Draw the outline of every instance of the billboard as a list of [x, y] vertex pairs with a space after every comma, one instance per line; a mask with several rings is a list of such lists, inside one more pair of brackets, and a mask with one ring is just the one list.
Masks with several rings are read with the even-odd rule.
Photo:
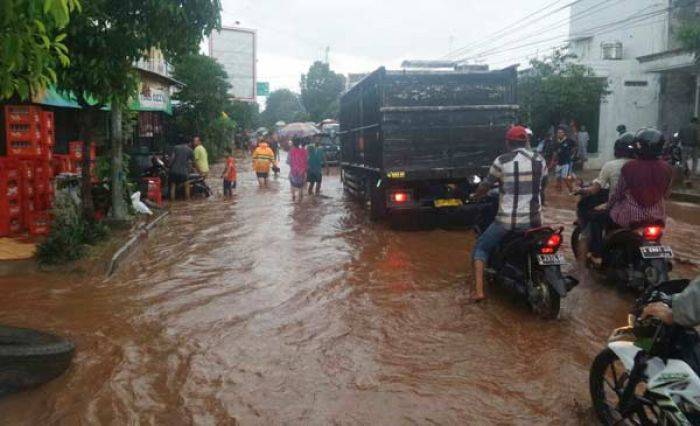
[[238, 28], [222, 27], [221, 31], [212, 32], [209, 42], [209, 50], [210, 56], [216, 59], [224, 68], [228, 75], [228, 80], [232, 87], [229, 92], [235, 99], [254, 102], [256, 98], [256, 61], [257, 35], [255, 30]]

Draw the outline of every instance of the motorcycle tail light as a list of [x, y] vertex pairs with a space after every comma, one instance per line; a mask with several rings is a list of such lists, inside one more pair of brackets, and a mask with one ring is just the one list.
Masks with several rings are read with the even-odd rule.
[[549, 236], [547, 240], [544, 241], [539, 251], [543, 254], [552, 254], [556, 252], [560, 246], [562, 241], [561, 234], [556, 233]]
[[662, 237], [663, 233], [663, 227], [659, 226], [649, 226], [644, 228], [643, 235], [644, 239], [650, 241], [656, 241], [660, 239]]

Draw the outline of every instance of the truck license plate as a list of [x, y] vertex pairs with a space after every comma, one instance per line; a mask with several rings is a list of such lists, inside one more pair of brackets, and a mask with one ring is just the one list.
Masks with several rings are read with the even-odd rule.
[[648, 259], [655, 259], [659, 258], [668, 259], [673, 258], [673, 252], [671, 247], [667, 246], [644, 246], [639, 248], [643, 258]]
[[537, 260], [539, 265], [544, 266], [564, 265], [566, 263], [564, 255], [560, 253], [555, 254], [545, 254], [537, 255]]
[[434, 202], [436, 208], [451, 207], [458, 207], [463, 205], [463, 203], [461, 199], [436, 199]]

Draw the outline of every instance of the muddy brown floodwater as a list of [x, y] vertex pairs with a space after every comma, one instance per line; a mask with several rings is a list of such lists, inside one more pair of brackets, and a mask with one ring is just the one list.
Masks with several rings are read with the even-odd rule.
[[[287, 180], [282, 178], [259, 191], [246, 163], [240, 160], [239, 187], [233, 200], [213, 199], [174, 206], [171, 216], [114, 277], [40, 273], [1, 279], [0, 323], [48, 330], [69, 336], [79, 347], [73, 365], [62, 377], [44, 386], [0, 400], [0, 424], [204, 424], [592, 424], [587, 387], [588, 368], [612, 329], [624, 322], [633, 297], [603, 286], [594, 276], [575, 289], [563, 303], [560, 320], [543, 322], [492, 287], [488, 289], [489, 300], [475, 307], [462, 303], [465, 282], [470, 280], [469, 252], [475, 240], [469, 231], [455, 230], [400, 231], [369, 222], [364, 211], [344, 196], [336, 175], [325, 177], [323, 196], [292, 205]], [[699, 219], [697, 206], [673, 204], [666, 238], [684, 262], [674, 273], [693, 277], [700, 261], [700, 240], [696, 236]], [[573, 201], [567, 195], [553, 194], [546, 221], [571, 225]]]

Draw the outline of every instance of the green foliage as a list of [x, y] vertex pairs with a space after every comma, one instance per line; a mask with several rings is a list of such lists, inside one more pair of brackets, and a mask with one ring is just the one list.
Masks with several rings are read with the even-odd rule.
[[57, 78], [56, 71], [58, 67], [66, 67], [70, 64], [67, 47], [63, 42], [66, 35], [62, 30], [69, 22], [71, 13], [80, 10], [81, 5], [79, 0], [1, 0], [0, 9], [0, 99], [8, 99], [16, 95], [23, 100], [55, 83]]
[[159, 48], [166, 56], [171, 58], [197, 51], [203, 36], [220, 25], [220, 0], [119, 0], [91, 0], [84, 3], [82, 12], [73, 19], [68, 27], [65, 42], [70, 52], [71, 66], [61, 71], [58, 76], [59, 89], [75, 93], [81, 105], [87, 106], [87, 98], [92, 98], [100, 105], [107, 105], [113, 100], [124, 103], [137, 91], [137, 79], [132, 64], [143, 56], [152, 48]]
[[700, 23], [694, 21], [684, 23], [680, 28], [677, 36], [683, 48], [697, 52], [700, 56]]
[[532, 69], [527, 70], [520, 76], [518, 84], [518, 97], [521, 108], [522, 120], [533, 128], [537, 135], [541, 135], [551, 126], [555, 126], [562, 122], [568, 123], [572, 120], [587, 125], [590, 131], [597, 126], [600, 101], [607, 93], [607, 80], [595, 76], [590, 68], [566, 61], [569, 58], [556, 51], [553, 56], [543, 61], [535, 60], [531, 62]]
[[259, 127], [260, 123], [260, 118], [259, 105], [256, 103], [237, 101], [230, 102], [225, 111], [228, 116], [237, 123], [238, 127], [242, 129], [254, 129]]
[[327, 63], [317, 61], [310, 68], [308, 74], [302, 75], [300, 84], [301, 88], [301, 99], [306, 111], [308, 111], [311, 120], [318, 122], [327, 118], [337, 118], [339, 110], [339, 98], [345, 87], [345, 77], [332, 71]]
[[[189, 140], [193, 136], [200, 135], [205, 146], [213, 161], [223, 152], [224, 148], [232, 143], [237, 123], [225, 114], [226, 111], [236, 112], [241, 110], [240, 106], [233, 104], [229, 98], [228, 91], [230, 87], [225, 70], [215, 59], [201, 54], [193, 54], [182, 57], [174, 65], [173, 77], [186, 85], [173, 98], [180, 102], [174, 112], [176, 125], [179, 134]], [[251, 114], [247, 119], [252, 120], [252, 112], [246, 111]]]
[[37, 258], [40, 264], [49, 265], [62, 264], [76, 260], [83, 256], [86, 244], [94, 244], [105, 237], [107, 230], [105, 226], [96, 223], [86, 221], [81, 213], [80, 208], [70, 195], [62, 192], [55, 200], [53, 211], [54, 217], [51, 231], [47, 239], [37, 247]]
[[299, 95], [287, 89], [282, 89], [271, 92], [267, 99], [266, 108], [261, 114], [260, 120], [262, 125], [272, 129], [277, 121], [283, 121], [287, 123], [301, 121], [307, 121], [308, 116], [301, 102]]

